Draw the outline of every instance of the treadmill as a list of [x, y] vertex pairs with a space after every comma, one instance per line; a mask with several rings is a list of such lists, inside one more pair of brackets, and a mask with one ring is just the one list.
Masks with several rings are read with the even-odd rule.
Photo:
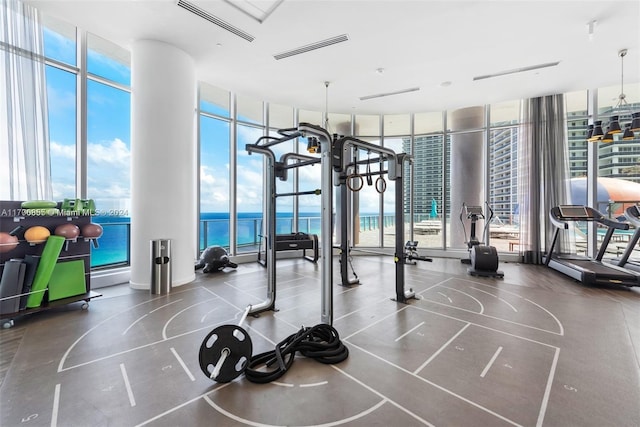
[[626, 218], [636, 229], [636, 230], [629, 242], [621, 258], [614, 260], [615, 264], [621, 267], [638, 272], [640, 272], [640, 261], [630, 261], [629, 259], [640, 239], [640, 205], [632, 205], [626, 209], [624, 214]]
[[[611, 264], [601, 262], [615, 229], [628, 230], [629, 224], [607, 218], [600, 212], [590, 207], [581, 205], [562, 205], [554, 207], [550, 210], [549, 216], [552, 223], [556, 228], [553, 235], [553, 239], [547, 255], [544, 258], [545, 265], [579, 281], [586, 285], [609, 285], [640, 286], [640, 272], [636, 272]], [[569, 230], [569, 223], [578, 221], [595, 222], [608, 228], [595, 259], [576, 255], [554, 254], [554, 250], [560, 230]]]

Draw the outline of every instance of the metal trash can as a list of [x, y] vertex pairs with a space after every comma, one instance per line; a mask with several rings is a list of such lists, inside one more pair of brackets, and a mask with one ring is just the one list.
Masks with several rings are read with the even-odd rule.
[[171, 239], [158, 239], [151, 241], [151, 275], [150, 294], [165, 295], [171, 291], [172, 284], [171, 275]]

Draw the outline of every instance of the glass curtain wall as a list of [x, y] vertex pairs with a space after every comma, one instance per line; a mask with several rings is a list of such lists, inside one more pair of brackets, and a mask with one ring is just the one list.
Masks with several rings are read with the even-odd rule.
[[[204, 231], [205, 225], [201, 223], [200, 246], [218, 244], [240, 253], [257, 251], [262, 232], [264, 161], [258, 156], [249, 156], [244, 145], [253, 142], [266, 133], [303, 121], [327, 127], [330, 133], [351, 134], [368, 141], [411, 153], [414, 159], [404, 191], [412, 196], [405, 201], [405, 214], [413, 213], [413, 235], [423, 248], [461, 248], [461, 242], [451, 242], [451, 227], [458, 227], [458, 210], [451, 205], [451, 114], [439, 112], [391, 115], [368, 115], [330, 114], [326, 119], [321, 112], [298, 110], [290, 106], [268, 105], [260, 101], [201, 85], [200, 150], [201, 221], [219, 219], [218, 227]], [[58, 20], [44, 17], [44, 29], [52, 180], [55, 199], [90, 198], [96, 200], [105, 234], [93, 257], [93, 267], [128, 264], [128, 251], [130, 70], [129, 53], [107, 41]], [[640, 83], [625, 86], [628, 107], [617, 107], [619, 86], [601, 88], [590, 94], [585, 90], [566, 94], [572, 203], [586, 203], [590, 150], [594, 151], [598, 178], [597, 208], [618, 219], [627, 205], [640, 199], [637, 189], [640, 184], [640, 142], [637, 136], [627, 141], [617, 136], [610, 142], [586, 143], [586, 127], [594, 118], [606, 125], [616, 115], [624, 128], [633, 111], [640, 111]], [[474, 130], [487, 136], [486, 161], [479, 161], [487, 182], [486, 197], [495, 211], [496, 218], [491, 226], [492, 243], [502, 251], [518, 251], [517, 244], [510, 245], [518, 227], [517, 185], [517, 131], [519, 100], [490, 106], [490, 122]], [[382, 196], [366, 182], [358, 197], [357, 229], [359, 236], [372, 231], [366, 246], [389, 246], [385, 239], [393, 234], [393, 189], [389, 182]], [[278, 203], [278, 214], [285, 219], [279, 232], [319, 232], [320, 201], [316, 195], [303, 195]], [[306, 167], [296, 171], [287, 183], [278, 183], [278, 192], [313, 190], [320, 185], [320, 167]], [[277, 148], [281, 151], [305, 152], [306, 141], [300, 140]], [[587, 108], [588, 96], [595, 97], [596, 112]], [[620, 236], [612, 251], [619, 251], [627, 236]], [[359, 150], [358, 160], [366, 160], [371, 154]], [[371, 162], [370, 169], [374, 172], [378, 166]], [[119, 231], [110, 239], [111, 229]], [[509, 230], [505, 239], [498, 235]]]
[[130, 86], [131, 80], [130, 55], [128, 51], [92, 34], [87, 34], [86, 58], [87, 70], [86, 95], [87, 103], [86, 127], [87, 197], [94, 200], [99, 214], [92, 220], [102, 225], [104, 232], [98, 248], [92, 247], [92, 266], [128, 265], [129, 257], [130, 159], [130, 131], [131, 101]]
[[199, 198], [200, 202], [199, 227], [199, 250], [203, 250], [209, 246], [221, 246], [230, 251], [230, 202], [231, 176], [230, 97], [229, 92], [204, 84], [200, 84], [199, 93], [200, 118], [199, 123], [199, 183], [200, 187]]
[[488, 202], [494, 215], [489, 226], [489, 233], [490, 243], [499, 251], [517, 252], [519, 248], [519, 238], [520, 234], [519, 221], [517, 160], [518, 146], [518, 127], [520, 120], [521, 101], [516, 101], [490, 105], [489, 158], [489, 187]]
[[418, 241], [418, 248], [443, 248], [444, 224], [444, 190], [446, 185], [444, 181], [444, 151], [443, 116], [441, 112], [414, 114], [414, 134], [413, 141], [408, 137], [403, 138], [403, 151], [413, 155], [413, 165], [410, 169], [407, 182], [404, 186], [409, 186], [409, 193], [412, 197], [407, 199], [412, 203], [413, 211], [413, 240]]
[[[588, 161], [588, 148], [587, 136], [588, 114], [588, 92], [584, 90], [565, 94], [567, 122], [568, 152], [570, 184], [570, 199], [567, 203], [583, 205], [587, 205]], [[576, 252], [585, 255], [587, 251], [587, 223], [577, 222], [575, 227], [569, 230], [573, 235], [570, 239], [575, 242]]]
[[[51, 172], [54, 200], [61, 201], [68, 199], [94, 199], [98, 214], [91, 220], [102, 225], [104, 232], [98, 248], [92, 247], [91, 266], [95, 268], [129, 265], [129, 221], [130, 180], [129, 173], [130, 151], [130, 56], [129, 52], [95, 35], [77, 30], [76, 27], [50, 17], [43, 17], [49, 125]], [[81, 68], [80, 64], [86, 64], [86, 69]]]
[[[623, 132], [615, 134], [609, 141], [597, 141], [597, 171], [596, 208], [609, 217], [623, 221], [625, 208], [640, 202], [640, 138], [637, 131], [631, 139], [623, 139]], [[628, 106], [618, 105], [618, 96], [621, 90], [619, 86], [600, 88], [597, 93], [597, 119], [602, 121], [603, 127], [607, 125], [606, 133], [612, 121], [617, 117], [622, 131], [631, 121], [631, 113], [640, 111], [640, 83], [625, 86], [624, 92]], [[606, 257], [611, 258], [620, 257], [626, 248], [635, 229], [627, 231], [617, 230], [607, 248]], [[603, 242], [604, 230], [598, 228], [597, 233], [598, 244]], [[637, 261], [640, 257], [640, 253], [636, 250], [631, 252], [631, 259]]]

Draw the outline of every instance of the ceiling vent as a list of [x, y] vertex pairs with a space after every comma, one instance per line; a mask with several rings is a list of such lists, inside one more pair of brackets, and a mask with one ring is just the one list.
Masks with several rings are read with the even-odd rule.
[[525, 67], [504, 71], [492, 74], [477, 76], [473, 78], [474, 81], [496, 77], [523, 72], [540, 69], [544, 68], [557, 66], [561, 61], [552, 62]]
[[205, 10], [187, 1], [183, 0], [177, 0], [177, 5], [194, 14], [236, 35], [250, 42], [254, 41], [254, 37], [247, 33], [235, 27], [221, 19], [211, 14]]
[[365, 96], [358, 98], [362, 101], [375, 98], [379, 98], [389, 96], [418, 91], [421, 89], [418, 87], [413, 87], [415, 88], [410, 88], [396, 91], [392, 92], [378, 94]]
[[344, 42], [349, 40], [348, 35], [345, 34], [337, 36], [307, 45], [288, 51], [273, 55], [276, 60], [278, 60], [293, 56], [329, 46], [339, 43]]

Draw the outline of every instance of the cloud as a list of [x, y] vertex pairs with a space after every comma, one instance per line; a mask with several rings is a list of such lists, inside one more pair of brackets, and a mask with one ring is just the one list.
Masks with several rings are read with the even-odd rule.
[[209, 212], [214, 211], [216, 212], [229, 210], [229, 191], [228, 168], [225, 167], [223, 175], [217, 175], [210, 166], [202, 165], [200, 169], [200, 194], [201, 208], [202, 212]]
[[58, 157], [68, 159], [75, 160], [76, 154], [76, 149], [75, 145], [66, 145], [62, 144], [52, 141], [50, 144], [50, 155], [53, 157]]
[[113, 167], [119, 167], [127, 170], [129, 169], [131, 153], [126, 144], [118, 138], [106, 144], [94, 143], [89, 143], [87, 152], [89, 162], [100, 165], [105, 164], [105, 163]]

